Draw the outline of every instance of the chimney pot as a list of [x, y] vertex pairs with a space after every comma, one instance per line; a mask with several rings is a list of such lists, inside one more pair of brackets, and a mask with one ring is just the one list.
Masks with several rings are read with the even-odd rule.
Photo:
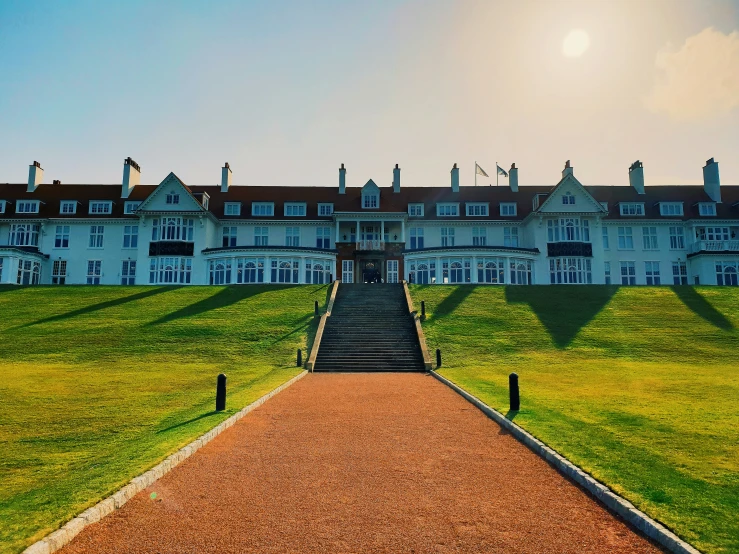
[[53, 184], [56, 185], [61, 185], [61, 181], [59, 180], [53, 180]]

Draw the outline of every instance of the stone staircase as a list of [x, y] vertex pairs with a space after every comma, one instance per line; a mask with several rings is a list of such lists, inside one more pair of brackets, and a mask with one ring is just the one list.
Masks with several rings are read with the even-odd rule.
[[331, 316], [327, 318], [314, 369], [316, 371], [425, 371], [423, 359], [413, 320], [409, 313], [402, 284], [343, 284], [339, 285]]

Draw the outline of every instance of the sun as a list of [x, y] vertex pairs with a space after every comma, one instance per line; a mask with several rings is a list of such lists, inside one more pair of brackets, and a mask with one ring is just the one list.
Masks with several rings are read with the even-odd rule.
[[577, 29], [572, 31], [564, 38], [562, 47], [563, 53], [566, 57], [580, 57], [589, 48], [590, 42], [589, 35], [583, 30]]

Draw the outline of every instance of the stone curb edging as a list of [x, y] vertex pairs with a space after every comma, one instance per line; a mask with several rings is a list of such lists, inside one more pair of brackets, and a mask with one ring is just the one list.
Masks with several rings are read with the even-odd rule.
[[327, 307], [326, 311], [321, 316], [318, 327], [308, 359], [306, 362], [306, 368], [309, 372], [313, 372], [320, 345], [327, 320], [327, 319], [331, 314], [339, 286], [340, 280], [335, 280]]
[[675, 554], [701, 554], [701, 552], [677, 536], [665, 527], [651, 518], [588, 474], [503, 415], [435, 371], [430, 374], [459, 394], [506, 430], [537, 455], [545, 460], [564, 476], [586, 490], [609, 510], [646, 536]]
[[424, 364], [426, 371], [431, 371], [433, 367], [430, 355], [422, 328], [419, 316], [413, 309], [413, 302], [408, 288], [407, 281], [403, 280], [402, 283], [409, 312], [413, 318], [417, 335], [422, 353]]
[[138, 493], [151, 485], [239, 420], [274, 396], [308, 374], [305, 370], [297, 375], [258, 399], [171, 455], [151, 469], [134, 478], [126, 485], [110, 496], [84, 511], [55, 531], [25, 549], [21, 554], [52, 554], [66, 545], [86, 527], [100, 520], [121, 507]]

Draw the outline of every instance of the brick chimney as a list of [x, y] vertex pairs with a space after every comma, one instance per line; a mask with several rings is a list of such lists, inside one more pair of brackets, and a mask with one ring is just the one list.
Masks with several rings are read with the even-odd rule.
[[629, 181], [631, 186], [636, 190], [638, 194], [645, 194], [644, 181], [644, 177], [643, 164], [637, 159], [629, 168]]
[[140, 184], [140, 166], [128, 156], [124, 161], [123, 180], [121, 198], [128, 198], [131, 192], [135, 186]]
[[451, 171], [451, 187], [453, 192], [459, 192], [459, 169], [455, 162]]
[[398, 165], [399, 164], [396, 164], [394, 169], [393, 170], [393, 192], [395, 193], [399, 193], [400, 191], [400, 169]]
[[509, 172], [509, 185], [512, 192], [518, 192], [518, 168], [515, 167], [515, 163], [512, 163]]
[[228, 162], [227, 161], [222, 169], [221, 190], [222, 193], [228, 192], [230, 185], [231, 187], [232, 174], [232, 170], [231, 170]]
[[44, 171], [41, 167], [39, 162], [35, 161], [29, 167], [29, 172], [28, 181], [27, 192], [34, 192], [38, 185], [43, 184], [43, 179]]
[[703, 168], [704, 189], [706, 193], [714, 202], [721, 203], [721, 195], [718, 162], [715, 162], [713, 158], [706, 161], [706, 165]]

